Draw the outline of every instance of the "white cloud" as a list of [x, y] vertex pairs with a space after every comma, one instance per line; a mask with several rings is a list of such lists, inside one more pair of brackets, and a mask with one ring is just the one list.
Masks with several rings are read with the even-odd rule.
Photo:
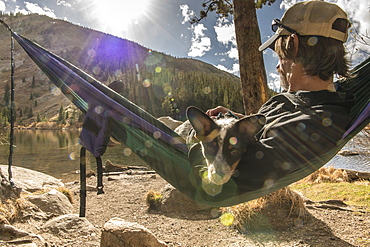
[[[238, 59], [238, 53], [236, 41], [235, 30], [234, 23], [230, 22], [226, 19], [219, 19], [214, 27], [217, 37], [217, 41], [224, 45], [227, 49], [229, 49], [226, 53], [228, 57], [232, 59], [237, 61]], [[231, 72], [235, 74], [235, 71]]]
[[[204, 34], [204, 31], [208, 30], [207, 29], [203, 24], [194, 24], [188, 29], [192, 32], [191, 45], [191, 46], [188, 52], [188, 56], [193, 57], [202, 57], [205, 53], [211, 49], [211, 39]], [[184, 18], [182, 22], [180, 23], [184, 24], [190, 21], [193, 16], [195, 16], [194, 10], [190, 10], [188, 5], [180, 5], [180, 9], [183, 17]]]
[[226, 66], [220, 64], [216, 66], [219, 69], [235, 75], [238, 76], [240, 76], [240, 72], [239, 69], [240, 71], [239, 65], [238, 63], [234, 63], [232, 67], [232, 69], [229, 69], [225, 67]]
[[280, 75], [276, 72], [270, 72], [268, 76], [269, 77], [268, 82], [268, 87], [273, 90], [277, 92], [281, 91], [280, 82]]
[[2, 1], [0, 1], [0, 10], [1, 12], [5, 12], [6, 8], [5, 3]]
[[25, 2], [25, 6], [27, 10], [31, 13], [36, 13], [41, 15], [45, 15], [50, 17], [52, 18], [56, 18], [55, 12], [47, 7], [42, 8], [36, 3]]
[[25, 15], [29, 14], [29, 11], [25, 10], [27, 9], [21, 8], [19, 7], [21, 6], [16, 6], [14, 10], [14, 13], [20, 13]]
[[[346, 11], [352, 24], [349, 37], [347, 44], [347, 49], [351, 54], [351, 58], [354, 63], [355, 64], [367, 58], [370, 53], [370, 5], [369, 1], [357, 1], [340, 0], [336, 1], [332, 1], [339, 5], [342, 9]], [[360, 39], [363, 38], [363, 40]]]
[[214, 28], [217, 35], [217, 39], [220, 43], [225, 44], [231, 43], [235, 45], [236, 45], [235, 31], [234, 24], [232, 23], [226, 22], [226, 20], [224, 18], [223, 20], [219, 19], [215, 27]]
[[182, 15], [184, 18], [182, 22], [180, 23], [184, 24], [190, 21], [191, 19], [195, 14], [196, 13], [192, 10], [190, 10], [188, 5], [180, 5], [180, 10], [182, 11]]
[[71, 4], [66, 2], [67, 1], [61, 0], [57, 0], [57, 5], [61, 5], [67, 7], [71, 7]]
[[188, 53], [188, 56], [193, 57], [200, 57], [204, 55], [205, 53], [211, 49], [211, 40], [210, 38], [205, 36], [204, 31], [208, 29], [202, 24], [197, 24], [199, 25], [193, 25], [190, 29], [193, 33], [193, 38], [192, 36], [191, 43], [192, 43]]
[[235, 60], [238, 60], [239, 56], [238, 58], [238, 50], [236, 46], [234, 47], [232, 47], [227, 53], [229, 57]]
[[295, 4], [295, 3], [300, 2], [302, 1], [296, 0], [283, 0], [280, 5], [280, 8], [284, 10], [286, 10]]

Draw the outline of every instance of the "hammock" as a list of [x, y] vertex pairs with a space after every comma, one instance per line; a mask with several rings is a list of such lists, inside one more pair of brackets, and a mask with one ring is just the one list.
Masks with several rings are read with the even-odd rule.
[[199, 175], [191, 166], [188, 159], [189, 150], [178, 135], [147, 112], [68, 62], [48, 51], [30, 40], [12, 32], [15, 39], [38, 66], [61, 91], [83, 112], [87, 112], [89, 108], [94, 107], [98, 109], [97, 113], [110, 119], [112, 135], [117, 140], [126, 145], [162, 177], [182, 193], [200, 203], [217, 207], [233, 205], [248, 201], [260, 197], [284, 187], [307, 176], [324, 165], [353, 137], [369, 123], [370, 117], [370, 58], [356, 67], [354, 72], [357, 76], [342, 83], [345, 87], [355, 95], [356, 99], [355, 105], [352, 110], [351, 115], [355, 120], [338, 145], [323, 157], [318, 158], [304, 168], [294, 172], [276, 181], [272, 187], [258, 189], [241, 194], [235, 193], [235, 189], [225, 184], [221, 192], [216, 195], [210, 195], [205, 192]]

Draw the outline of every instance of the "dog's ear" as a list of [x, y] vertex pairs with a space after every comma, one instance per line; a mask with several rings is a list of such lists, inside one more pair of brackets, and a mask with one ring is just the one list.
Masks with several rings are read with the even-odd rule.
[[219, 128], [218, 126], [211, 118], [198, 108], [192, 106], [187, 108], [187, 113], [186, 111], [187, 118], [196, 132], [196, 136], [195, 137], [201, 141], [210, 141], [214, 139], [218, 134], [218, 130]]
[[236, 123], [235, 124], [241, 134], [245, 134], [251, 138], [253, 139], [256, 134], [260, 131], [265, 124], [266, 120], [266, 118], [264, 115], [260, 114], [254, 114], [256, 115], [247, 116], [241, 119]]

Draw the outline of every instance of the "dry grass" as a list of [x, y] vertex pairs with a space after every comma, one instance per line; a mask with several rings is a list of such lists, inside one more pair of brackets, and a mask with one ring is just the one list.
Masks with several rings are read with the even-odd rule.
[[148, 191], [145, 197], [146, 201], [146, 203], [149, 209], [152, 209], [159, 210], [161, 205], [161, 201], [163, 196], [160, 192], [150, 191]]
[[9, 224], [9, 222], [12, 222], [17, 216], [19, 211], [18, 208], [17, 201], [9, 200], [4, 201], [6, 202], [1, 202], [0, 205], [0, 224]]
[[232, 225], [242, 233], [258, 231], [268, 231], [274, 229], [288, 227], [294, 225], [302, 225], [306, 215], [306, 209], [302, 197], [288, 187], [286, 187], [270, 194], [255, 200], [230, 207], [220, 208], [222, 214], [221, 221], [224, 225]]
[[8, 224], [13, 222], [19, 219], [23, 218], [24, 215], [28, 214], [29, 209], [30, 210], [37, 211], [37, 210], [33, 204], [21, 197], [21, 198], [11, 200], [9, 199], [3, 202], [0, 202], [0, 225], [3, 224]]
[[329, 167], [323, 167], [318, 170], [300, 181], [300, 182], [307, 183], [320, 183], [325, 182], [329, 183], [350, 182], [349, 176], [348, 175], [346, 171], [342, 169], [335, 169], [335, 168], [331, 166]]

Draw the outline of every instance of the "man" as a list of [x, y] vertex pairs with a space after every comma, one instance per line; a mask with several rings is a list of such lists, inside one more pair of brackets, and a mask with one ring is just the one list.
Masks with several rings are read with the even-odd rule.
[[[280, 188], [273, 186], [279, 181], [286, 179], [285, 185], [308, 175], [318, 169], [328, 161], [325, 154], [336, 145], [351, 121], [349, 114], [354, 98], [342, 88], [337, 88], [333, 81], [334, 75], [349, 77], [349, 63], [345, 56], [345, 50], [343, 44], [347, 39], [347, 32], [350, 24], [346, 13], [336, 5], [321, 1], [299, 2], [287, 10], [281, 20], [275, 19], [271, 27], [276, 33], [260, 47], [260, 51], [269, 48], [273, 49], [279, 57], [277, 68], [281, 78], [281, 84], [284, 92], [273, 97], [260, 108], [259, 113], [265, 114], [267, 121], [265, 126], [257, 136], [258, 141], [248, 149], [237, 167], [238, 171], [232, 179], [238, 189], [237, 194], [255, 190], [272, 188], [274, 190]], [[221, 112], [225, 113], [229, 110], [220, 106], [207, 111], [208, 116], [215, 116]], [[235, 113], [240, 117], [244, 115]]]

